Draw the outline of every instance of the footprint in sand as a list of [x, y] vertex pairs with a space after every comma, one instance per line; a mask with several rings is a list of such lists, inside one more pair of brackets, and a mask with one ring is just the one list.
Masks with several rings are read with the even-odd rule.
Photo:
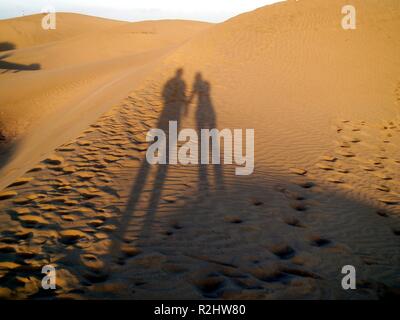
[[328, 155], [324, 155], [326, 156], [322, 156], [321, 159], [322, 161], [331, 162], [335, 162], [337, 161], [337, 157], [332, 156]]
[[387, 211], [382, 209], [377, 210], [376, 212], [379, 216], [387, 218], [389, 215]]
[[355, 137], [351, 138], [349, 141], [352, 143], [360, 143], [361, 141], [359, 138]]
[[33, 180], [33, 178], [29, 177], [22, 177], [18, 179], [14, 181], [14, 182], [7, 186], [7, 188], [10, 187], [21, 186], [26, 184]]
[[64, 159], [62, 157], [55, 155], [53, 155], [49, 157], [43, 161], [44, 163], [52, 165], [61, 165], [63, 163]]
[[387, 197], [380, 198], [379, 201], [387, 205], [396, 205], [400, 203], [400, 197], [391, 196], [387, 196]]
[[387, 174], [383, 172], [377, 172], [376, 171], [375, 176], [383, 180], [392, 180], [392, 177]]
[[294, 227], [304, 228], [304, 227], [298, 219], [294, 217], [286, 217], [288, 218], [284, 218], [284, 222], [288, 225]]
[[193, 282], [194, 286], [199, 290], [204, 297], [209, 298], [217, 298], [222, 295], [222, 291], [225, 284], [225, 280], [222, 276], [216, 275], [210, 275], [203, 278], [197, 279], [196, 278]]
[[310, 237], [310, 244], [313, 246], [320, 247], [324, 247], [330, 245], [332, 242], [329, 240], [320, 236], [317, 235], [315, 236]]
[[341, 150], [340, 149], [337, 153], [342, 156], [346, 158], [352, 158], [356, 156], [355, 154], [349, 151]]
[[15, 191], [2, 191], [4, 192], [0, 192], [0, 201], [3, 200], [5, 200], [13, 198], [19, 194]]
[[307, 210], [307, 206], [304, 202], [300, 201], [292, 201], [290, 204], [291, 207], [295, 210], [301, 212], [303, 212]]
[[301, 175], [303, 176], [307, 174], [307, 170], [306, 170], [302, 168], [290, 168], [289, 171], [294, 174]]
[[344, 179], [343, 179], [340, 177], [330, 177], [326, 180], [329, 182], [337, 184], [341, 184], [345, 183]]
[[365, 165], [363, 165], [359, 167], [361, 168], [361, 169], [365, 171], [372, 172], [376, 170], [377, 169], [371, 166]]
[[278, 257], [283, 260], [286, 260], [291, 258], [295, 256], [295, 250], [291, 247], [288, 245], [284, 244], [280, 244], [278, 245], [274, 245], [269, 247], [269, 251], [271, 252]]
[[303, 182], [299, 182], [298, 184], [301, 188], [306, 189], [310, 189], [314, 187], [315, 187], [315, 183], [310, 181], [307, 181]]
[[346, 174], [350, 173], [350, 170], [345, 168], [339, 167], [338, 169], [337, 167], [337, 172], [344, 174]]
[[350, 148], [351, 148], [351, 146], [348, 142], [344, 141], [340, 143], [339, 142], [339, 146], [342, 148], [347, 148], [345, 149]]
[[226, 222], [233, 224], [241, 224], [243, 223], [243, 219], [241, 217], [237, 216], [225, 216], [224, 219]]
[[334, 169], [335, 168], [331, 165], [323, 163], [317, 163], [316, 166], [321, 169], [327, 171], [333, 171]]
[[385, 185], [379, 185], [374, 187], [376, 188], [376, 189], [380, 191], [386, 192], [390, 192], [390, 188]]

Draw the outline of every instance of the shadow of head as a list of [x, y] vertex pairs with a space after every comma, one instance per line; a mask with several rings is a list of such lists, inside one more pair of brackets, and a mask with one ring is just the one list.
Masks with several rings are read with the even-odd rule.
[[197, 72], [195, 75], [195, 80], [196, 82], [203, 81], [202, 73], [201, 72]]
[[183, 68], [178, 68], [176, 71], [176, 76], [177, 78], [181, 78], [182, 77], [184, 72]]
[[36, 63], [28, 65], [27, 65], [25, 69], [23, 70], [39, 70], [41, 69], [41, 65]]

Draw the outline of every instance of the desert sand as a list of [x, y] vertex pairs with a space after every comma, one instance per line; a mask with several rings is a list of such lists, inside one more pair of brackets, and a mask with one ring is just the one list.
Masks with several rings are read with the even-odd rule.
[[[400, 77], [400, 41], [400, 3], [396, 0], [372, 1], [352, 1], [357, 10], [357, 30], [343, 30], [341, 26], [343, 0], [303, 0], [286, 2], [264, 7], [215, 25], [190, 21], [157, 21], [126, 23], [70, 14], [60, 14], [60, 30], [49, 36], [31, 26], [40, 16], [0, 21], [0, 37], [15, 45], [15, 49], [3, 52], [0, 64], [3, 72], [4, 61], [22, 65], [0, 74], [0, 117], [4, 148], [0, 178], [0, 287], [0, 296], [7, 298], [63, 298], [67, 299], [118, 298], [147, 299], [376, 299], [399, 295], [400, 273]], [[167, 121], [179, 121], [181, 128], [251, 128], [255, 130], [255, 171], [251, 176], [236, 177], [234, 166], [168, 165], [148, 165], [145, 156], [148, 145], [145, 138], [149, 129], [164, 126]], [[48, 263], [57, 267], [57, 290], [45, 291], [40, 288], [41, 268]], [[351, 264], [357, 268], [357, 290], [344, 291], [341, 286], [341, 268]], [[183, 73], [184, 93], [164, 89], [180, 68]], [[195, 90], [197, 94], [187, 106], [187, 113], [178, 114], [172, 109], [179, 101], [187, 101]], [[195, 84], [195, 76], [200, 73], [202, 82]], [[41, 68], [27, 67], [39, 63]]]

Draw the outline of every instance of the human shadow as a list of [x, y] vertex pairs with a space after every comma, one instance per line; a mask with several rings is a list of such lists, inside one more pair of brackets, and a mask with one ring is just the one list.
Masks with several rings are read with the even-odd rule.
[[[167, 141], [165, 141], [166, 145], [175, 144], [172, 140], [177, 138], [169, 134], [169, 127], [170, 121], [177, 121], [177, 129], [179, 132], [180, 126], [180, 122], [182, 115], [187, 113], [188, 101], [186, 94], [186, 84], [183, 78], [183, 69], [176, 69], [176, 75], [168, 80], [164, 86], [162, 91], [163, 109], [159, 117], [156, 128], [164, 131]], [[137, 174], [130, 192], [129, 199], [124, 212], [119, 223], [119, 233], [122, 237], [126, 234], [129, 223], [133, 214], [136, 210], [149, 177], [152, 165], [144, 158]], [[164, 184], [168, 173], [170, 160], [169, 152], [166, 152], [166, 164], [157, 164], [157, 169], [154, 180], [145, 219], [143, 223], [142, 233], [146, 233], [146, 229], [150, 226], [156, 212], [162, 193]], [[114, 244], [112, 251], [118, 258], [120, 249], [118, 244]]]
[[[30, 71], [39, 70], [41, 69], [41, 65], [37, 63], [29, 64], [30, 65], [17, 63], [6, 61], [4, 60], [12, 56], [11, 52], [6, 54], [0, 55], [0, 67], [1, 73], [11, 72]], [[3, 51], [8, 51], [16, 49], [16, 47], [13, 43], [7, 42], [1, 42], [0, 45], [0, 52]]]
[[[209, 82], [203, 79], [202, 73], [198, 72], [195, 76], [192, 93], [192, 98], [197, 96], [197, 103], [195, 115], [196, 121], [196, 127], [198, 136], [201, 137], [201, 130], [204, 129], [212, 130], [217, 128], [217, 118], [212, 101], [211, 94], [211, 86]], [[223, 176], [223, 168], [221, 164], [204, 164], [201, 160], [201, 153], [199, 153], [198, 178], [198, 188], [200, 192], [202, 191], [208, 193], [212, 185], [210, 169], [214, 174], [214, 185], [216, 190], [222, 190], [224, 185]], [[220, 150], [219, 139], [217, 138], [209, 148], [208, 153], [211, 154], [220, 154]]]
[[[157, 122], [156, 129], [162, 130], [165, 134], [166, 139], [165, 144], [168, 149], [165, 153], [165, 164], [150, 165], [147, 157], [143, 159], [135, 178], [129, 194], [128, 201], [119, 222], [119, 239], [112, 244], [111, 251], [117, 263], [122, 262], [121, 245], [123, 241], [129, 241], [129, 227], [135, 213], [141, 211], [144, 215], [138, 214], [141, 218], [140, 232], [133, 238], [144, 239], [148, 236], [161, 201], [167, 178], [172, 164], [178, 164], [178, 159], [170, 158], [170, 146], [178, 145], [177, 136], [170, 133], [170, 122], [174, 121], [178, 124], [173, 130], [179, 132], [182, 118], [188, 114], [189, 106], [196, 97], [195, 122], [196, 130], [200, 138], [201, 129], [216, 129], [217, 119], [211, 97], [211, 86], [209, 82], [204, 80], [201, 73], [197, 73], [189, 96], [185, 95], [187, 86], [183, 78], [183, 69], [178, 69], [173, 77], [166, 82], [162, 90], [163, 108]], [[199, 152], [198, 177], [198, 188], [203, 191], [202, 195], [210, 194], [212, 186], [214, 191], [223, 190], [223, 170], [221, 164], [200, 164], [201, 151]], [[220, 153], [218, 139], [211, 144], [213, 150], [210, 151]], [[142, 195], [148, 192], [145, 197], [146, 204], [143, 209]], [[133, 226], [136, 231], [137, 233], [137, 226]], [[211, 181], [213, 177], [215, 181]]]

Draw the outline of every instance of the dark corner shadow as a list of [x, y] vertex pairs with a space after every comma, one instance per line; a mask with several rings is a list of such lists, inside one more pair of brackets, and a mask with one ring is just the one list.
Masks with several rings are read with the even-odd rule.
[[[30, 71], [39, 70], [41, 69], [41, 65], [37, 63], [30, 64], [28, 65], [16, 63], [6, 61], [4, 60], [12, 56], [12, 53], [5, 53], [7, 54], [0, 55], [0, 71], [1, 73], [5, 73], [11, 71], [15, 73], [17, 72], [24, 71]], [[0, 42], [0, 52], [13, 50], [16, 49], [16, 45], [10, 42]]]
[[17, 147], [18, 143], [16, 140], [9, 141], [2, 133], [1, 128], [0, 129], [0, 170], [8, 164], [10, 160], [13, 156]]
[[[169, 121], [176, 121], [178, 133], [181, 127], [181, 121], [183, 117], [187, 116], [189, 107], [192, 101], [197, 97], [197, 103], [195, 112], [196, 118], [196, 128], [199, 135], [201, 129], [207, 129], [216, 128], [216, 116], [210, 94], [211, 90], [211, 86], [209, 82], [204, 80], [201, 73], [197, 73], [192, 87], [191, 94], [187, 97], [187, 85], [183, 77], [184, 70], [180, 68], [176, 70], [176, 74], [164, 84], [162, 92], [163, 108], [159, 117], [156, 128], [164, 131], [167, 138], [167, 145], [177, 142], [169, 140], [174, 138], [169, 135]], [[111, 247], [111, 251], [117, 259], [121, 258], [121, 244], [127, 231], [131, 220], [138, 206], [139, 200], [143, 192], [150, 177], [150, 171], [155, 170], [154, 182], [151, 188], [151, 192], [140, 234], [140, 237], [146, 237], [150, 229], [158, 208], [161, 199], [164, 186], [170, 166], [169, 155], [167, 149], [167, 164], [150, 165], [146, 158], [143, 159], [133, 184], [126, 207], [119, 222], [118, 231], [119, 239], [114, 242]], [[207, 165], [198, 165], [198, 189], [209, 189], [210, 181]], [[222, 165], [210, 165], [215, 174], [215, 185], [217, 189], [223, 189], [223, 176]]]
[[[302, 214], [293, 220], [286, 212], [291, 200], [292, 192], [301, 193], [320, 184], [312, 179], [307, 179], [307, 184], [294, 182], [292, 176], [279, 176], [272, 185], [260, 177], [251, 178], [251, 186], [243, 188], [243, 184], [231, 181], [226, 187], [230, 193], [224, 193], [224, 210], [227, 217], [235, 210], [235, 205], [228, 200], [233, 197], [237, 199], [248, 199], [254, 196], [263, 201], [262, 205], [254, 204], [246, 209], [246, 214], [252, 211], [257, 212], [270, 208], [267, 200], [280, 201], [279, 216], [275, 217], [277, 225], [288, 226], [283, 229], [275, 229], [273, 224], [269, 225], [270, 220], [259, 217], [262, 226], [258, 229], [251, 229], [252, 237], [257, 233], [261, 242], [252, 241], [241, 248], [236, 241], [234, 246], [227, 245], [222, 251], [219, 246], [209, 242], [208, 237], [197, 235], [205, 235], [212, 230], [213, 237], [217, 229], [226, 241], [231, 241], [230, 235], [238, 231], [245, 221], [234, 219], [224, 220], [229, 233], [227, 234], [223, 225], [216, 229], [215, 223], [222, 220], [209, 218], [222, 212], [214, 211], [213, 202], [209, 202], [199, 210], [197, 193], [194, 189], [191, 197], [174, 209], [174, 212], [164, 219], [157, 219], [157, 228], [151, 228], [152, 234], [148, 237], [134, 233], [132, 239], [136, 239], [135, 245], [154, 248], [159, 252], [175, 259], [189, 259], [194, 262], [212, 264], [215, 270], [224, 270], [228, 267], [243, 274], [249, 266], [240, 259], [233, 259], [238, 253], [239, 248], [244, 255], [249, 254], [255, 259], [255, 271], [264, 266], [260, 261], [271, 261], [271, 257], [265, 258], [265, 243], [270, 240], [272, 244], [277, 239], [287, 242], [293, 241], [301, 247], [311, 246], [317, 250], [315, 254], [317, 258], [331, 259], [338, 271], [343, 266], [342, 261], [349, 261], [347, 254], [353, 251], [346, 248], [357, 249], [350, 255], [357, 262], [362, 255], [367, 256], [371, 253], [361, 251], [358, 245], [367, 246], [363, 241], [370, 238], [372, 225], [379, 231], [390, 227], [396, 216], [380, 217], [376, 214], [382, 211], [381, 207], [365, 203], [351, 197], [344, 191], [331, 194], [329, 188], [320, 193], [333, 203], [345, 202], [344, 206], [349, 208], [358, 207], [362, 208], [362, 216], [355, 213], [350, 217], [343, 215], [350, 219], [357, 219], [355, 224], [342, 224], [350, 228], [341, 231], [334, 236], [324, 231], [329, 229], [329, 221], [334, 221], [339, 217], [323, 213], [319, 225], [307, 224], [306, 211], [301, 210]], [[334, 294], [337, 287], [337, 278], [328, 278], [329, 271], [325, 272], [317, 266], [295, 264], [283, 257], [279, 257], [275, 260], [277, 268], [266, 280], [260, 279], [259, 284], [272, 283], [280, 284], [286, 288], [293, 286], [288, 279], [314, 279], [316, 291], [321, 287]], [[379, 299], [389, 299], [400, 296], [394, 276], [400, 268], [392, 259], [391, 272], [378, 280], [373, 276], [367, 279], [370, 290], [378, 294]], [[195, 223], [195, 230], [188, 244], [182, 244], [182, 237], [166, 237], [162, 230], [171, 230], [171, 221], [179, 221], [180, 226], [187, 226], [186, 222], [194, 219], [192, 214], [206, 213], [203, 219]], [[231, 289], [223, 285], [211, 292], [207, 290], [201, 291], [204, 298], [223, 299], [224, 292]], [[157, 295], [158, 300], [174, 297], [174, 299], [182, 299], [181, 292], [161, 291]], [[354, 226], [359, 230], [368, 230], [360, 240], [358, 236], [347, 239], [346, 235]], [[114, 262], [124, 264], [126, 260], [118, 252], [110, 251], [110, 256], [121, 258]], [[377, 254], [385, 257], [391, 246], [396, 244], [396, 235], [392, 235], [392, 242], [388, 244], [388, 250]], [[133, 212], [126, 210], [123, 217], [125, 222], [130, 222]], [[387, 271], [387, 264], [377, 265], [379, 272]], [[131, 231], [121, 227], [118, 231], [123, 232], [122, 237]], [[340, 251], [332, 250], [343, 248], [343, 255], [338, 259]], [[350, 289], [346, 299], [354, 298]], [[372, 224], [375, 220], [382, 219], [382, 224]], [[166, 273], [171, 282], [175, 281], [174, 277]], [[292, 216], [301, 211], [293, 208]], [[142, 271], [147, 267], [141, 264]], [[356, 264], [357, 268], [364, 266]], [[287, 297], [293, 297], [292, 292]], [[118, 244], [112, 243], [119, 249]], [[282, 234], [282, 230], [288, 232]]]

